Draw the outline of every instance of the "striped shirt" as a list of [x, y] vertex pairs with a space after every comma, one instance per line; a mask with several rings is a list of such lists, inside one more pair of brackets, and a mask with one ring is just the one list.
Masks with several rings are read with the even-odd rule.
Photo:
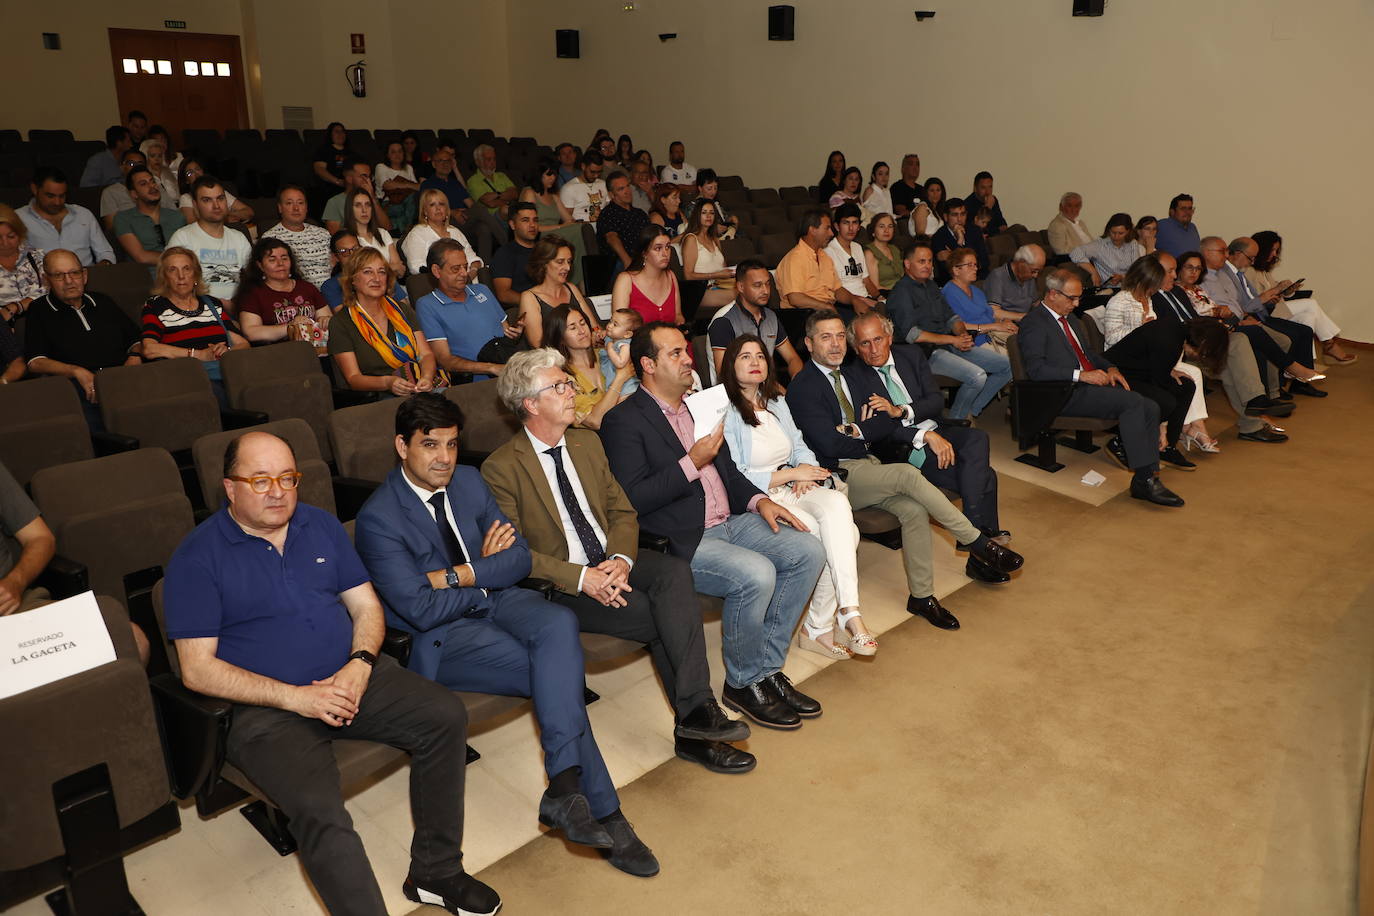
[[[229, 344], [224, 328], [207, 302], [208, 296], [200, 296], [200, 307], [194, 312], [183, 311], [165, 297], [158, 296], [152, 298], [145, 304], [142, 317], [142, 338], [178, 348], [202, 349], [218, 343]], [[215, 305], [228, 328], [238, 333], [230, 318], [223, 315], [222, 307]]]

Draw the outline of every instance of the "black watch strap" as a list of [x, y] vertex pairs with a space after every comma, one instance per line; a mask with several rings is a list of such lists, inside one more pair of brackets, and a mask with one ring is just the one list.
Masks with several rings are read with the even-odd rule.
[[375, 667], [377, 660], [377, 656], [366, 650], [357, 650], [350, 655], [348, 660], [361, 659], [370, 666]]
[[449, 567], [445, 574], [445, 579], [447, 587], [451, 589], [458, 588], [460, 584], [457, 570], [453, 567]]

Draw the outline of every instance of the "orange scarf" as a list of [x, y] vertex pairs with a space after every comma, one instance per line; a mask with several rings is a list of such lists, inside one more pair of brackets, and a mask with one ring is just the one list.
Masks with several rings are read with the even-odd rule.
[[[419, 362], [414, 332], [393, 299], [388, 296], [383, 299], [383, 310], [387, 323], [398, 332], [403, 339], [400, 345], [375, 324], [360, 304], [356, 303], [349, 310], [353, 323], [365, 341], [383, 360], [393, 370], [404, 370], [405, 377], [413, 382], [418, 380]], [[435, 380], [435, 387], [448, 387], [449, 379], [444, 370], [437, 370]]]

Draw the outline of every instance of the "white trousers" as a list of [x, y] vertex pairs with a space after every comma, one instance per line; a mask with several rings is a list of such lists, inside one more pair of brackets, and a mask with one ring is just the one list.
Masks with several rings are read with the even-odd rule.
[[832, 629], [836, 613], [839, 607], [859, 607], [857, 560], [859, 534], [848, 499], [843, 493], [819, 485], [799, 497], [790, 485], [770, 490], [769, 497], [794, 513], [821, 542], [826, 551], [827, 563], [819, 578], [807, 610], [806, 622], [813, 632]]
[[1185, 418], [1185, 425], [1208, 417], [1203, 386], [1203, 374], [1199, 367], [1180, 360], [1175, 368], [1185, 373], [1192, 379], [1195, 387], [1191, 402]]
[[1339, 335], [1340, 329], [1327, 315], [1314, 297], [1304, 299], [1282, 300], [1275, 305], [1274, 314], [1278, 317], [1291, 319], [1312, 329], [1318, 341], [1325, 342]]

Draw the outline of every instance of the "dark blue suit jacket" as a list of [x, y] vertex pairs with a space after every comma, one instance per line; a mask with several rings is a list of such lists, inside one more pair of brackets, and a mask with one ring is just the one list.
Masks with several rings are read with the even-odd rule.
[[526, 540], [516, 531], [516, 544], [487, 558], [480, 555], [482, 539], [493, 521], [508, 522], [476, 468], [458, 466], [446, 490], [450, 508], [475, 575], [476, 587], [434, 590], [425, 574], [451, 565], [430, 508], [420, 500], [404, 480], [400, 467], [394, 468], [361, 509], [356, 520], [355, 545], [385, 605], [387, 623], [416, 635], [408, 667], [433, 680], [439, 668], [448, 625], [475, 609], [492, 607], [501, 592], [483, 593], [482, 589], [504, 589], [515, 585], [530, 574], [531, 558]]
[[[861, 459], [869, 454], [873, 443], [879, 442], [893, 434], [898, 424], [885, 414], [879, 413], [870, 420], [858, 422], [863, 439], [850, 438], [836, 429], [843, 423], [843, 413], [831, 380], [811, 359], [787, 387], [786, 399], [790, 412], [806, 443], [816, 455], [821, 466], [834, 470], [840, 460]], [[848, 386], [856, 418], [872, 392], [886, 397], [886, 387], [870, 380], [877, 374], [859, 371], [861, 365], [856, 362], [841, 366], [841, 374]]]
[[[669, 553], [690, 561], [702, 537], [705, 519], [705, 495], [701, 480], [688, 481], [678, 462], [687, 453], [656, 401], [642, 387], [604, 416], [599, 433], [613, 474], [638, 512], [641, 530], [669, 538]], [[743, 514], [759, 491], [739, 470], [724, 443], [713, 462], [723, 482], [732, 514]]]
[[[1032, 381], [1069, 381], [1073, 379], [1073, 371], [1081, 368], [1079, 362], [1063, 332], [1062, 328], [1047, 306], [1037, 302], [1022, 320], [1016, 337], [1027, 378]], [[1097, 369], [1113, 368], [1113, 364], [1102, 354], [1088, 348], [1088, 339], [1077, 316], [1069, 315], [1068, 321], [1089, 361]]]

